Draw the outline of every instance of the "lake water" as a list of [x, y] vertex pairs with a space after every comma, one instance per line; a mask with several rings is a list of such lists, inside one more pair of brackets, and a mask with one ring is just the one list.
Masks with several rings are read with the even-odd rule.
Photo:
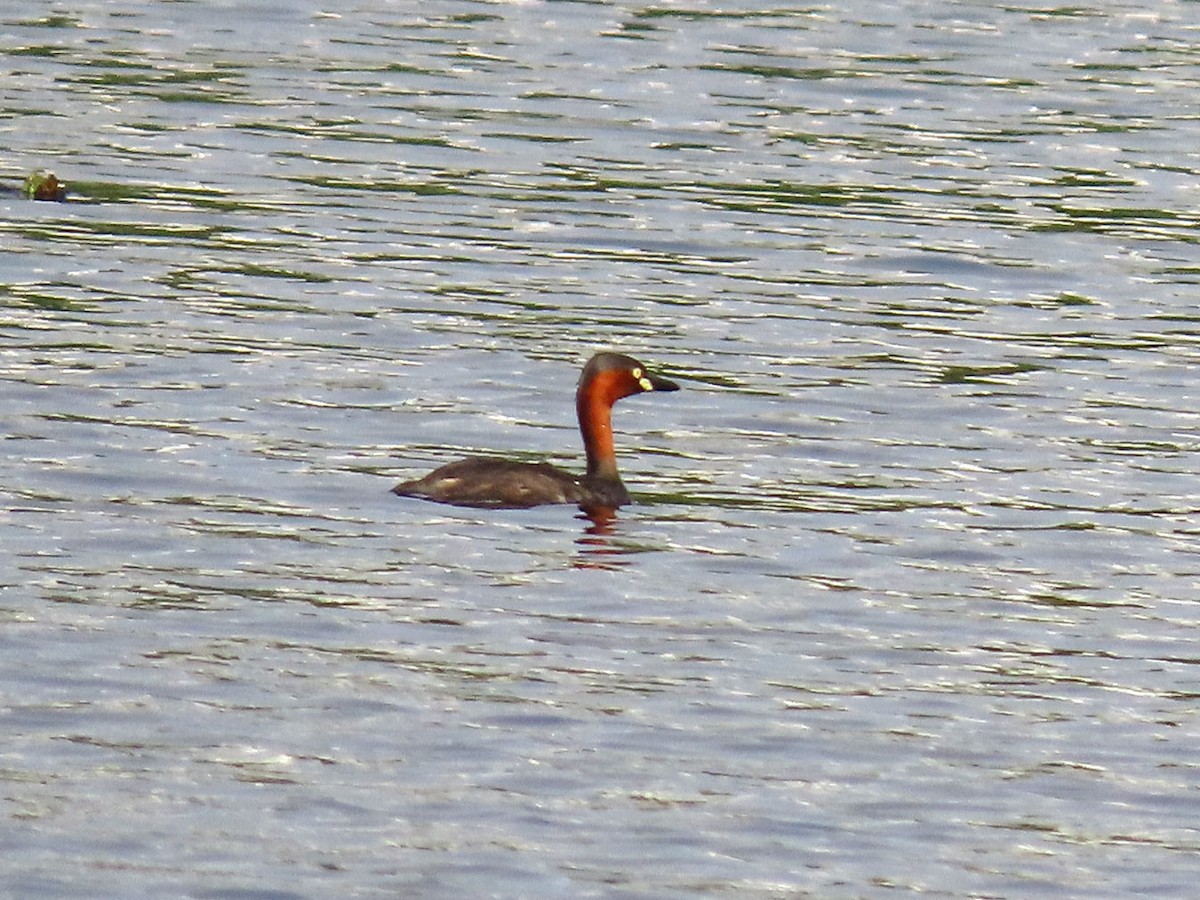
[[[1200, 874], [1200, 388], [1200, 101], [1200, 31], [1194, 2], [1106, 3], [1091, 7], [958, 2], [832, 5], [404, 2], [348, 4], [65, 2], [1, 15], [0, 396], [5, 424], [0, 469], [0, 894], [15, 897], [365, 898], [370, 897], [1189, 897]], [[625, 479], [638, 502], [601, 526], [564, 507], [498, 512], [461, 510], [390, 496], [391, 484], [473, 451], [582, 467], [571, 398], [580, 365], [601, 347], [636, 354], [684, 390], [623, 401], [615, 417]], [[66, 203], [28, 202], [17, 189], [33, 169], [52, 169], [71, 191]]]

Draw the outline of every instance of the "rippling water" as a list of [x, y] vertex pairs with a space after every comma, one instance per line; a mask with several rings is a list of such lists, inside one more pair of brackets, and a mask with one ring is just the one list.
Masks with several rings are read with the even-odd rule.
[[[1197, 432], [1199, 41], [1191, 3], [1019, 6], [972, 2], [763, 7], [739, 3], [374, 3], [350, 6], [74, 3], [0, 17], [0, 180], [0, 396], [5, 414], [0, 517], [0, 693], [3, 885], [16, 897], [720, 896], [1188, 896], [1199, 873]], [[617, 414], [624, 475], [639, 502], [602, 527], [565, 508], [483, 513], [396, 499], [391, 484], [468, 452], [487, 450], [581, 466], [571, 398], [578, 367], [598, 347], [638, 354], [685, 389], [623, 402]], [[42, 167], [69, 184], [66, 204], [24, 201], [20, 181]]]

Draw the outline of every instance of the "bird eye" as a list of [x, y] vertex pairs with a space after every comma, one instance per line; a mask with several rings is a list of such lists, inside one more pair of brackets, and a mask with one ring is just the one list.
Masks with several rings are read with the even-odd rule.
[[634, 379], [641, 381], [643, 376], [643, 372], [641, 368], [636, 367], [631, 370], [631, 374]]

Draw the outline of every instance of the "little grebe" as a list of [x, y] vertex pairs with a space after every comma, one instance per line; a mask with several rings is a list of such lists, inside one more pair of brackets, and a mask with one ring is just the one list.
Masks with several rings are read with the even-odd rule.
[[473, 457], [445, 465], [419, 479], [404, 482], [391, 489], [396, 494], [461, 506], [499, 508], [526, 508], [546, 504], [576, 503], [585, 508], [615, 508], [630, 502], [630, 497], [618, 474], [611, 421], [612, 405], [621, 398], [648, 391], [676, 391], [680, 387], [672, 381], [650, 374], [642, 363], [628, 356], [604, 351], [592, 357], [583, 370], [576, 394], [577, 413], [587, 459], [587, 473], [580, 478], [546, 463], [523, 463], [488, 457]]

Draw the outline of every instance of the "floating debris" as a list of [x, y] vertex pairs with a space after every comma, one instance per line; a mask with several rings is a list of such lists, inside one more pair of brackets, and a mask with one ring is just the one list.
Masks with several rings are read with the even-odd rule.
[[28, 176], [24, 185], [24, 193], [29, 199], [43, 201], [63, 201], [66, 196], [66, 188], [52, 172], [39, 170]]

